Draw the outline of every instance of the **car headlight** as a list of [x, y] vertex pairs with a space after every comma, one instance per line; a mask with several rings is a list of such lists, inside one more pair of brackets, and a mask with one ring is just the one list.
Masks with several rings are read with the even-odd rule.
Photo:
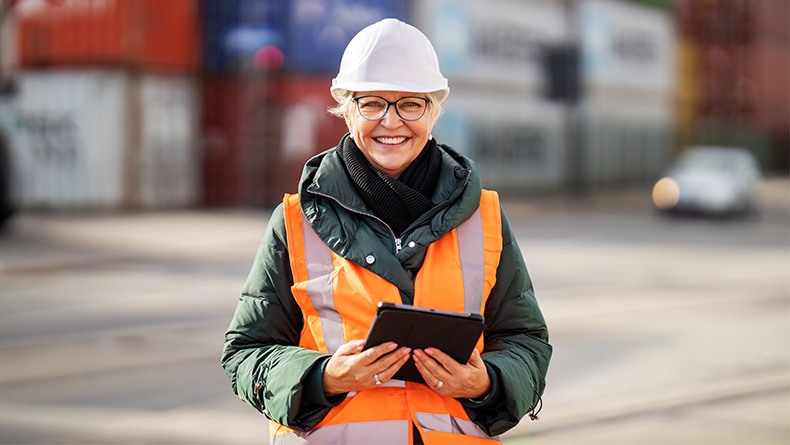
[[680, 191], [676, 182], [671, 177], [664, 177], [657, 182], [654, 187], [652, 193], [653, 202], [660, 210], [668, 210], [674, 208], [678, 203], [680, 196]]

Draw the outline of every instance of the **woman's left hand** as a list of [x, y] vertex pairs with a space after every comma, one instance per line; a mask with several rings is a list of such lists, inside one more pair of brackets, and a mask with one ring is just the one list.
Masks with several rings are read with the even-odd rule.
[[426, 383], [441, 395], [457, 398], [479, 398], [485, 395], [490, 391], [491, 383], [487, 370], [478, 350], [474, 349], [467, 363], [462, 365], [440, 350], [433, 348], [427, 348], [423, 350], [414, 350], [413, 355], [416, 366]]

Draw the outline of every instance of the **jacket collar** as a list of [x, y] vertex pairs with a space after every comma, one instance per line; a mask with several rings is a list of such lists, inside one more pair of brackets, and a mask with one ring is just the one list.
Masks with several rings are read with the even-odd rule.
[[[299, 192], [301, 207], [307, 221], [325, 243], [340, 256], [349, 251], [361, 223], [360, 219], [366, 217], [378, 219], [357, 193], [335, 147], [311, 158], [306, 164], [300, 181]], [[476, 163], [447, 146], [439, 144], [442, 160], [441, 172], [432, 200], [434, 207], [429, 213], [429, 222], [418, 220], [405, 231], [406, 235], [423, 225], [419, 238], [426, 237], [425, 243], [433, 242], [470, 217], [477, 208], [481, 191], [479, 169]]]

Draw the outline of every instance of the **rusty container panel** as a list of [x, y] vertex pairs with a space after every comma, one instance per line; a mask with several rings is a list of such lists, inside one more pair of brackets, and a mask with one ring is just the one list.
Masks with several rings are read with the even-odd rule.
[[56, 65], [105, 65], [154, 68], [184, 71], [195, 70], [199, 64], [199, 35], [198, 6], [196, 0], [65, 0], [57, 2], [37, 2], [35, 8], [26, 6], [31, 0], [24, 0], [18, 4], [18, 51], [20, 64], [25, 67], [36, 67]]

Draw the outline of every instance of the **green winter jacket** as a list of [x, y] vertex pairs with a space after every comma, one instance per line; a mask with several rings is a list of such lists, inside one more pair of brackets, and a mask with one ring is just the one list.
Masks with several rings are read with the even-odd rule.
[[[290, 290], [292, 281], [282, 203], [273, 211], [225, 338], [222, 363], [235, 393], [270, 419], [295, 430], [310, 431], [330, 410], [344, 399], [344, 394], [328, 398], [323, 395], [322, 374], [329, 355], [298, 347], [303, 323], [302, 313]], [[442, 156], [441, 172], [432, 200], [433, 208], [400, 234], [396, 234], [366, 206], [357, 193], [335, 148], [315, 156], [306, 163], [299, 186], [300, 203], [306, 219], [322, 240], [338, 255], [377, 274], [398, 287], [405, 304], [412, 304], [414, 296], [413, 274], [422, 264], [426, 247], [469, 218], [477, 208], [481, 192], [478, 164], [446, 146], [439, 145]], [[483, 359], [492, 381], [492, 393], [481, 401], [460, 399], [470, 418], [491, 436], [499, 435], [514, 426], [538, 404], [552, 351], [545, 322], [537, 303], [523, 258], [503, 210], [502, 215], [503, 247], [495, 284], [486, 303]], [[369, 265], [365, 257], [372, 254], [377, 260]], [[405, 246], [396, 253], [396, 243]]]

